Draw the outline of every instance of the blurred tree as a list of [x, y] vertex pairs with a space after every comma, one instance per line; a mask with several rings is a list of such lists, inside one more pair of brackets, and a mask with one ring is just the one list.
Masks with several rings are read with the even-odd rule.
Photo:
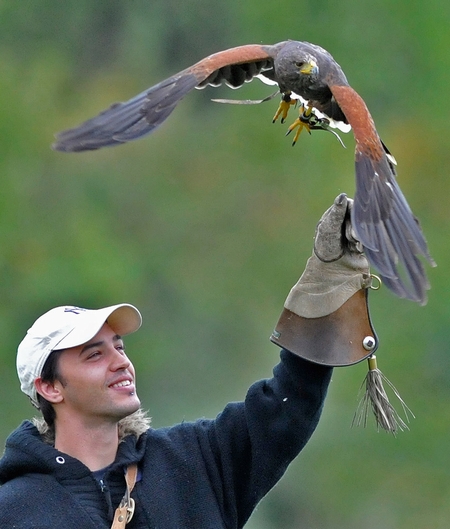
[[[371, 295], [373, 320], [381, 341], [378, 357], [382, 371], [394, 382], [417, 416], [408, 432], [395, 439], [370, 429], [349, 429], [366, 366], [336, 370], [321, 425], [303, 454], [258, 509], [248, 527], [261, 529], [328, 528], [447, 528], [450, 511], [450, 482], [446, 457], [449, 442], [448, 319], [447, 233], [450, 228], [447, 123], [443, 104], [448, 92], [448, 53], [450, 6], [439, 1], [350, 1], [335, 3], [324, 0], [275, 3], [232, 0], [224, 4], [205, 0], [177, 3], [168, 0], [11, 2], [0, 3], [0, 170], [2, 186], [0, 197], [0, 329], [2, 333], [0, 364], [2, 368], [0, 442], [32, 409], [20, 393], [15, 370], [15, 350], [24, 333], [38, 315], [54, 305], [70, 303], [95, 307], [124, 300], [137, 304], [144, 314], [144, 328], [126, 341], [138, 369], [140, 394], [158, 426], [219, 412], [226, 401], [244, 398], [246, 387], [257, 378], [269, 375], [278, 351], [267, 341], [289, 289], [299, 276], [310, 253], [315, 223], [339, 192], [354, 194], [352, 140], [345, 136], [346, 150], [326, 133], [303, 137], [293, 150], [282, 125], [270, 125], [277, 101], [249, 107], [216, 105], [207, 101], [220, 91], [207, 90], [191, 94], [156, 134], [135, 144], [82, 155], [65, 155], [50, 151], [52, 133], [80, 122], [115, 101], [123, 100], [217, 50], [252, 42], [274, 43], [289, 38], [312, 41], [327, 48], [346, 71], [351, 82], [369, 103], [381, 135], [398, 160], [399, 182], [422, 225], [439, 268], [429, 271], [432, 289], [425, 309], [392, 297], [385, 289]], [[259, 99], [271, 92], [263, 84], [253, 83], [240, 93]]]

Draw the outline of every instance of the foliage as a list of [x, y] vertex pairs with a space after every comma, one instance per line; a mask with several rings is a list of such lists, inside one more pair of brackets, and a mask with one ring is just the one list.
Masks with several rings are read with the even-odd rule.
[[[171, 0], [11, 2], [7, 0], [0, 5], [0, 169], [2, 188], [0, 199], [0, 325], [3, 338], [0, 357], [2, 371], [0, 441], [33, 410], [19, 391], [15, 369], [15, 350], [24, 333], [38, 315], [55, 305], [67, 303], [93, 307], [125, 301], [138, 305], [144, 316], [144, 328], [126, 341], [138, 370], [140, 395], [156, 426], [204, 415], [213, 417], [227, 401], [244, 398], [246, 388], [257, 378], [269, 376], [278, 352], [267, 340], [291, 285], [296, 281], [310, 252], [315, 223], [339, 192], [354, 193], [352, 139], [346, 136], [346, 151], [328, 134], [315, 133], [292, 148], [282, 125], [270, 125], [277, 102], [248, 107], [215, 105], [208, 100], [213, 97], [236, 97], [225, 89], [194, 92], [182, 102], [166, 124], [150, 138], [112, 149], [75, 155], [51, 152], [52, 133], [77, 124], [117, 100], [123, 100], [216, 50], [245, 43], [306, 39], [326, 47], [340, 63], [354, 87], [366, 100], [383, 138], [399, 162], [399, 182], [422, 225], [439, 268], [428, 271], [432, 287], [426, 308], [395, 298], [385, 289], [371, 295], [372, 316], [381, 341], [378, 357], [381, 369], [395, 384], [417, 417], [396, 440], [373, 429], [350, 429], [359, 385], [365, 376], [365, 366], [335, 370], [322, 421], [314, 437], [275, 490], [268, 495], [247, 526], [261, 529], [328, 528], [447, 528], [450, 500], [447, 452], [450, 440], [448, 326], [448, 242], [449, 151], [443, 104], [448, 92], [450, 6], [437, 1], [347, 1], [335, 3], [324, 0], [279, 3], [232, 0], [222, 3], [205, 0], [178, 2]], [[268, 88], [256, 81], [243, 89], [243, 97], [265, 97]]]

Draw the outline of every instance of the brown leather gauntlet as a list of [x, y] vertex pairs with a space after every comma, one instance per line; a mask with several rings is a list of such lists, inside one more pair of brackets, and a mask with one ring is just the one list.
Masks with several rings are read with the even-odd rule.
[[349, 214], [353, 201], [342, 194], [335, 199], [334, 203], [323, 215], [317, 226], [314, 243], [314, 250], [301, 277], [291, 290], [285, 302], [283, 311], [271, 338], [272, 342], [310, 361], [331, 366], [345, 366], [360, 362], [375, 352], [378, 340], [370, 320], [367, 298], [372, 282], [369, 265], [358, 242], [353, 238]]
[[370, 356], [376, 351], [378, 344], [378, 339], [370, 319], [368, 304], [368, 289], [361, 289], [354, 294], [339, 308], [330, 314], [322, 317], [310, 318], [299, 316], [285, 307], [270, 338], [272, 342], [307, 360], [320, 364], [332, 366], [345, 366], [355, 364]]

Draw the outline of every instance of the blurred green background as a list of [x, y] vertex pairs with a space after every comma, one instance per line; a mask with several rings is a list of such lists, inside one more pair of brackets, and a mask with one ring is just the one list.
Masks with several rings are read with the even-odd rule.
[[450, 280], [448, 274], [450, 214], [449, 187], [448, 95], [450, 82], [450, 4], [437, 0], [278, 1], [71, 0], [11, 1], [0, 2], [0, 286], [1, 446], [12, 429], [35, 412], [19, 389], [15, 368], [15, 349], [27, 329], [40, 314], [59, 303], [94, 307], [126, 301], [138, 305], [144, 316], [143, 330], [127, 339], [128, 351], [138, 370], [139, 394], [156, 427], [217, 414], [228, 401], [242, 399], [252, 381], [270, 375], [279, 353], [268, 339], [289, 290], [302, 271], [310, 252], [315, 224], [339, 192], [354, 193], [353, 137], [345, 135], [346, 150], [329, 134], [303, 135], [294, 149], [284, 135], [287, 125], [271, 124], [278, 100], [255, 106], [217, 105], [210, 98], [263, 98], [273, 90], [256, 81], [233, 93], [225, 87], [192, 92], [154, 136], [122, 146], [85, 154], [62, 154], [50, 150], [54, 132], [76, 125], [116, 101], [124, 100], [217, 50], [248, 43], [274, 43], [288, 39], [312, 41], [328, 49], [343, 68], [351, 84], [366, 100], [382, 137], [398, 161], [399, 183], [421, 223], [438, 267], [428, 270], [432, 287], [426, 307], [395, 298], [386, 288], [371, 295], [372, 317], [381, 342], [378, 354], [380, 368], [395, 384], [415, 415], [408, 431], [395, 437], [376, 430], [371, 416], [368, 428], [350, 428], [367, 365], [335, 370], [321, 423], [312, 439], [277, 487], [265, 498], [247, 525], [251, 529], [449, 528], [450, 513], [449, 431], [450, 365], [448, 333]]

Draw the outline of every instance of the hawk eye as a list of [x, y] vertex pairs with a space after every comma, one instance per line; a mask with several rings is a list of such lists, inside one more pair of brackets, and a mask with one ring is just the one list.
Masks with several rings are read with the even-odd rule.
[[295, 64], [295, 66], [299, 68], [303, 67], [305, 63], [302, 61], [296, 61]]

